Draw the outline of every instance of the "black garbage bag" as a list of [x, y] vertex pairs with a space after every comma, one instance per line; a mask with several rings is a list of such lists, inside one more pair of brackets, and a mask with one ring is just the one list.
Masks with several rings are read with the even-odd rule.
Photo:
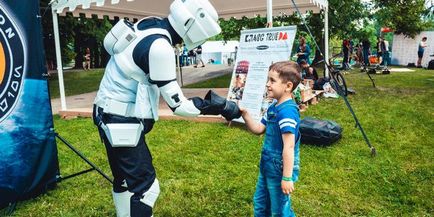
[[343, 129], [335, 122], [328, 120], [321, 120], [309, 117], [305, 117], [307, 118], [302, 119], [300, 123], [301, 143], [305, 144], [309, 144], [319, 146], [328, 146], [332, 144], [341, 138]]

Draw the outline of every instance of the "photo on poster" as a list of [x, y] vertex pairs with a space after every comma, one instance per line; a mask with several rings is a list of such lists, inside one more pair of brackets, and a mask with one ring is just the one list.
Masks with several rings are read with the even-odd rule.
[[[233, 70], [232, 77], [228, 93], [227, 99], [234, 101], [242, 108], [247, 110], [255, 121], [260, 121], [263, 115], [266, 111], [272, 100], [267, 97], [266, 85], [269, 67], [274, 62], [289, 60], [290, 58], [296, 32], [296, 26], [286, 26], [282, 27], [267, 28], [246, 30], [241, 31], [240, 41], [237, 54], [237, 61]], [[237, 122], [244, 122], [242, 118], [233, 120]]]
[[229, 99], [233, 101], [237, 102], [242, 99], [243, 94], [246, 81], [249, 67], [249, 61], [245, 60], [242, 60], [237, 63], [235, 70], [235, 77], [231, 83], [231, 87], [232, 87], [229, 92]]

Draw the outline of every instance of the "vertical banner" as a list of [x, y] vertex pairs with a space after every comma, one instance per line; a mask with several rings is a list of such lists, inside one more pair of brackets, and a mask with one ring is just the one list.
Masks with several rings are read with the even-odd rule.
[[[266, 95], [266, 85], [269, 67], [272, 63], [280, 61], [289, 60], [296, 33], [296, 26], [285, 26], [287, 27], [266, 28], [241, 31], [240, 42], [236, 60], [228, 93], [227, 99], [238, 102], [240, 107], [246, 108], [255, 120], [260, 121], [262, 114], [267, 110], [269, 102]], [[238, 122], [243, 122], [242, 118], [234, 120]]]
[[39, 13], [39, 0], [1, 0], [0, 5], [0, 208], [6, 207], [9, 203], [35, 196], [45, 191], [50, 184], [55, 184], [58, 171], [57, 149], [54, 135], [50, 100], [48, 90], [47, 81], [43, 76], [46, 72], [41, 27], [41, 17]]

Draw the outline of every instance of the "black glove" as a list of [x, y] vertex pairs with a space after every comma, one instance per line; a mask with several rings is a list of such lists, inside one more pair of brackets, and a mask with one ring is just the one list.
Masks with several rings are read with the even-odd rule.
[[239, 108], [237, 104], [235, 102], [226, 100], [226, 99], [216, 94], [214, 91], [210, 90], [206, 95], [204, 99], [197, 97], [192, 98], [192, 100], [196, 108], [197, 107], [201, 112], [201, 114], [206, 115], [219, 115], [221, 114], [225, 119], [229, 121], [233, 119], [241, 117], [241, 113]]

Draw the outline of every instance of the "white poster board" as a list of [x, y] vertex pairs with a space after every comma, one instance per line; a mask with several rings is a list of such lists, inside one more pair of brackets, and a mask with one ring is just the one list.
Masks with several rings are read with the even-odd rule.
[[[291, 56], [291, 52], [296, 33], [296, 26], [287, 26], [283, 27], [266, 28], [241, 31], [240, 42], [236, 58], [233, 72], [227, 98], [238, 103], [240, 107], [247, 109], [254, 120], [259, 121], [269, 105], [269, 100], [266, 99], [266, 85], [269, 67], [272, 63], [280, 61], [289, 60]], [[241, 118], [233, 120], [239, 122], [244, 122]]]
[[394, 35], [393, 40], [391, 64], [396, 65], [407, 66], [408, 63], [416, 63], [418, 59], [418, 46], [423, 37], [427, 37], [427, 42], [428, 47], [426, 47], [422, 61], [422, 66], [426, 68], [430, 60], [434, 59], [434, 57], [429, 56], [434, 54], [434, 31], [425, 31], [423, 32], [413, 38], [406, 37], [403, 35]]

